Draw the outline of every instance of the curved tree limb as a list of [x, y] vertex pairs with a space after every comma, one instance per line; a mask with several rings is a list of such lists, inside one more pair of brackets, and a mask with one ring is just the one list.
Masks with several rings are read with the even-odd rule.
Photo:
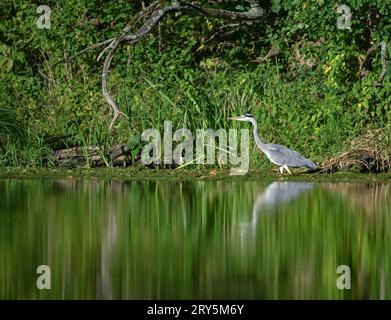
[[105, 46], [113, 42], [116, 38], [111, 38], [106, 40], [92, 45], [70, 56], [65, 59], [62, 59], [52, 64], [52, 66], [54, 66], [60, 63], [68, 62], [72, 60], [78, 56], [83, 54], [91, 50]]
[[378, 79], [375, 84], [377, 86], [382, 86], [382, 82], [384, 78], [387, 71], [388, 66], [387, 59], [387, 46], [385, 42], [384, 41], [379, 44], [379, 45], [381, 53], [381, 57], [382, 71]]
[[[152, 11], [151, 15], [138, 31], [132, 34], [128, 34], [134, 24], [128, 24], [117, 38], [108, 40], [104, 43], [110, 43], [102, 51], [99, 55], [98, 59], [107, 52], [108, 53], [104, 62], [102, 74], [102, 91], [104, 96], [111, 107], [113, 112], [112, 119], [109, 128], [111, 130], [120, 114], [128, 118], [124, 113], [120, 111], [118, 106], [108, 89], [108, 73], [114, 55], [120, 44], [125, 43], [134, 44], [138, 42], [153, 30], [165, 15], [179, 12], [180, 13], [205, 17], [209, 17], [227, 19], [235, 21], [248, 20], [266, 19], [267, 15], [265, 10], [258, 5], [254, 0], [248, 1], [251, 6], [250, 10], [243, 12], [239, 12], [210, 8], [205, 8], [189, 3], [183, 3], [176, 1], [167, 7], [162, 7], [162, 1], [158, 1], [149, 6], [145, 11], [148, 12]], [[140, 16], [146, 13], [143, 11]]]
[[374, 85], [379, 87], [382, 86], [382, 82], [384, 78], [388, 68], [387, 55], [387, 46], [386, 42], [382, 41], [384, 42], [377, 43], [373, 45], [367, 50], [367, 54], [364, 61], [359, 61], [360, 65], [360, 69], [359, 74], [362, 81], [370, 72], [372, 67], [372, 63], [375, 56], [377, 50], [380, 48], [381, 58], [382, 71]]
[[107, 76], [110, 65], [115, 52], [116, 48], [113, 48], [109, 53], [105, 60], [103, 68], [102, 77], [102, 88], [103, 94], [106, 99], [110, 105], [113, 111], [112, 121], [111, 122], [109, 128], [111, 130], [115, 122], [119, 116], [120, 115], [127, 117], [124, 113], [120, 111], [116, 103], [113, 98], [109, 93], [107, 87]]

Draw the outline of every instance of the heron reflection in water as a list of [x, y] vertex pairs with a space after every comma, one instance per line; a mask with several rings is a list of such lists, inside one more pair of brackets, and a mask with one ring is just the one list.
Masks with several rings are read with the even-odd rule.
[[304, 192], [314, 187], [314, 183], [312, 182], [281, 181], [277, 181], [272, 183], [267, 187], [265, 191], [259, 193], [254, 203], [252, 213], [252, 222], [242, 223], [241, 228], [244, 234], [251, 234], [248, 229], [255, 230], [258, 223], [259, 214], [262, 212], [262, 208], [271, 211], [276, 209], [285, 203], [293, 200], [297, 198]]

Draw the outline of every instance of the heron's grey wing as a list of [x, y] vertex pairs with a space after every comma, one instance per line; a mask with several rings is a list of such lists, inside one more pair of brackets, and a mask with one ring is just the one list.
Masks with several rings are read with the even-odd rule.
[[292, 167], [309, 167], [314, 169], [315, 164], [310, 160], [304, 157], [298, 152], [281, 145], [270, 143], [268, 143], [267, 146], [269, 154], [275, 162], [281, 165], [286, 165]]
[[278, 144], [268, 143], [267, 144], [267, 145], [270, 149], [278, 151], [279, 150], [286, 150], [298, 156], [302, 157], [302, 155], [298, 152], [294, 150], [290, 149], [289, 148]]

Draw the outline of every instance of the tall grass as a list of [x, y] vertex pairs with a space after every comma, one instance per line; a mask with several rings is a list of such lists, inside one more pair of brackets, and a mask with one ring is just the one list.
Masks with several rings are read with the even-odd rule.
[[[251, 70], [236, 70], [229, 67], [222, 68], [217, 72], [199, 69], [167, 69], [164, 75], [143, 70], [129, 70], [124, 81], [125, 85], [121, 87], [115, 85], [116, 77], [112, 84], [121, 106], [128, 114], [131, 120], [130, 125], [123, 121], [119, 128], [129, 125], [134, 132], [140, 132], [149, 128], [163, 129], [163, 120], [172, 120], [174, 128], [186, 127], [193, 131], [198, 128], [226, 129], [234, 127], [245, 128], [248, 124], [228, 122], [226, 117], [242, 114], [249, 110], [255, 116], [260, 124], [260, 131], [265, 140], [286, 145], [303, 153], [319, 162], [336, 152], [340, 151], [344, 141], [358, 133], [362, 128], [357, 128], [354, 116], [354, 106], [347, 104], [346, 99], [329, 93], [320, 83], [319, 74], [314, 73], [293, 82], [281, 78], [278, 65], [266, 64]], [[253, 161], [258, 161], [258, 152], [254, 149], [252, 156]]]
[[17, 113], [13, 109], [6, 107], [0, 105], [0, 147], [6, 143], [6, 140], [19, 141], [23, 141], [26, 137], [26, 133], [24, 124], [21, 121]]
[[0, 164], [4, 166], [17, 167], [41, 167], [45, 166], [52, 167], [56, 165], [55, 159], [53, 154], [53, 150], [45, 143], [44, 139], [35, 133], [29, 135], [28, 139], [23, 143], [19, 141], [12, 141], [8, 140], [4, 145], [0, 154]]
[[[214, 129], [245, 128], [250, 126], [246, 123], [236, 123], [226, 120], [229, 116], [242, 114], [249, 111], [256, 117], [260, 125], [260, 133], [266, 141], [283, 144], [300, 152], [319, 163], [343, 149], [344, 142], [358, 136], [367, 129], [355, 112], [355, 103], [344, 94], [336, 95], [323, 85], [321, 80], [322, 74], [315, 71], [293, 80], [281, 77], [279, 65], [269, 63], [250, 69], [243, 68], [239, 69], [232, 68], [228, 65], [218, 66], [212, 70], [201, 67], [188, 68], [180, 65], [175, 68], [164, 67], [169, 58], [162, 55], [161, 65], [155, 67], [150, 63], [137, 67], [129, 65], [125, 68], [113, 68], [110, 78], [110, 88], [120, 107], [129, 117], [129, 121], [120, 117], [113, 134], [107, 130], [110, 119], [109, 109], [105, 101], [99, 94], [99, 88], [92, 86], [78, 86], [76, 78], [73, 91], [69, 92], [62, 86], [52, 88], [59, 98], [60, 103], [47, 106], [53, 110], [53, 114], [44, 119], [37, 119], [37, 135], [53, 136], [65, 135], [64, 144], [68, 147], [83, 146], [98, 146], [102, 151], [116, 143], [125, 143], [140, 135], [144, 129], [154, 128], [163, 131], [163, 124], [166, 119], [172, 121], [173, 129], [186, 128], [192, 130], [209, 128]], [[0, 130], [0, 143], [7, 132], [21, 138], [23, 127], [14, 122], [15, 116], [8, 111], [3, 113]], [[253, 147], [250, 155], [252, 165], [270, 165]], [[110, 160], [104, 157], [106, 166], [110, 166]], [[379, 125], [386, 122], [383, 118], [379, 120]], [[38, 149], [44, 147], [38, 144]]]
[[17, 113], [12, 109], [5, 107], [0, 107], [0, 165], [7, 166], [16, 166], [36, 167], [46, 165], [53, 165], [53, 160], [52, 151], [41, 136], [20, 119]]

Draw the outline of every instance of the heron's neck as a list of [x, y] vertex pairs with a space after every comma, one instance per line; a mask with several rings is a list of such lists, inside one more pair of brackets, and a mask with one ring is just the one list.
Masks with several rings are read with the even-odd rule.
[[265, 144], [258, 132], [258, 125], [255, 119], [251, 119], [250, 121], [253, 125], [253, 132], [254, 138], [258, 147], [262, 149], [264, 148]]

